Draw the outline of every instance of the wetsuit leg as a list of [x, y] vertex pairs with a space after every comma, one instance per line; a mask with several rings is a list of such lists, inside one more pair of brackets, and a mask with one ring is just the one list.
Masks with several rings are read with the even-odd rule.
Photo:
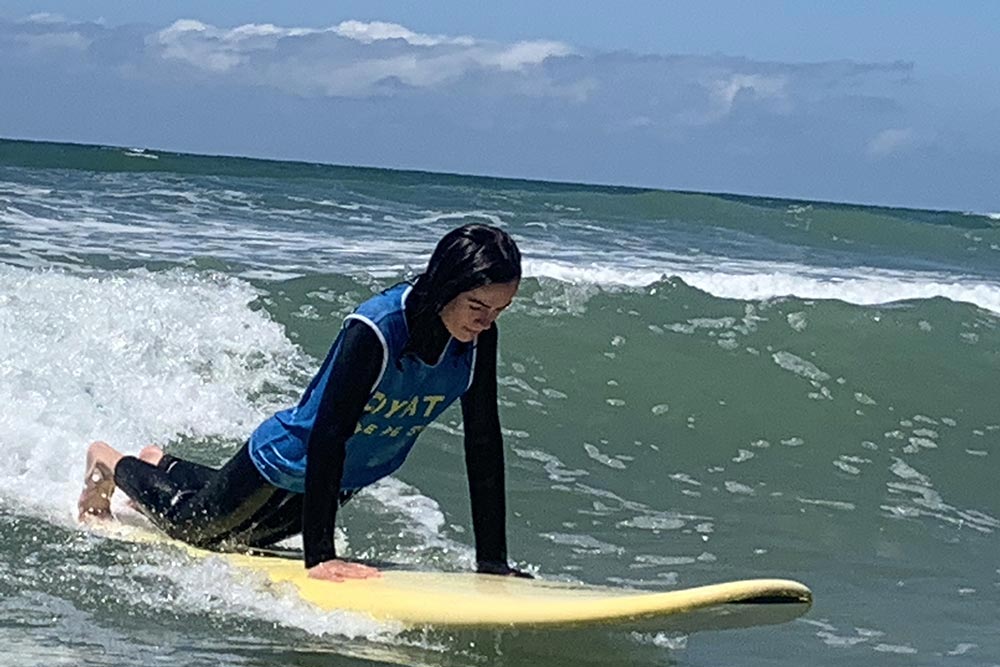
[[274, 486], [262, 477], [249, 457], [245, 444], [230, 461], [212, 475], [206, 475], [207, 483], [197, 490], [180, 484], [166, 471], [133, 457], [124, 457], [115, 468], [115, 482], [158, 527], [172, 537], [203, 547], [216, 547], [243, 533], [287, 504], [286, 496], [298, 495]]
[[[290, 537], [301, 534], [303, 529], [303, 506], [304, 496], [300, 494], [289, 494], [280, 504], [275, 506], [272, 512], [266, 516], [261, 516], [264, 512], [258, 513], [259, 518], [252, 525], [244, 527], [243, 531], [233, 537], [239, 544], [256, 547], [267, 547]], [[339, 498], [339, 505], [343, 506], [353, 497], [357, 490], [341, 491]]]
[[133, 502], [143, 513], [154, 519], [163, 515], [183, 497], [193, 495], [200, 487], [180, 483], [161, 468], [132, 456], [125, 456], [118, 463], [114, 472], [115, 483]]
[[[250, 459], [245, 446], [220, 470], [167, 455], [155, 466], [133, 457], [124, 457], [115, 469], [115, 482], [151, 521], [170, 536], [208, 548], [227, 549], [244, 546], [265, 547], [302, 533], [303, 495], [274, 487], [261, 476]], [[341, 507], [352, 498], [356, 490], [342, 491], [338, 499]]]
[[153, 465], [131, 457], [125, 457], [130, 460], [122, 468], [121, 477], [125, 485], [126, 494], [135, 500], [134, 496], [139, 496], [143, 499], [140, 508], [151, 509], [162, 509], [174, 504], [178, 494], [189, 495], [205, 487], [219, 474], [219, 470], [214, 468], [168, 455], [164, 455], [155, 466], [156, 470], [162, 471], [166, 475], [154, 473], [151, 469]]
[[234, 535], [234, 540], [243, 545], [255, 547], [267, 547], [290, 537], [301, 534], [302, 526], [303, 495], [290, 493], [271, 506], [268, 513], [260, 512], [250, 525], [243, 526], [239, 532]]
[[169, 455], [164, 455], [156, 466], [167, 473], [170, 478], [180, 487], [193, 490], [199, 489], [207, 485], [218, 473], [218, 469]]

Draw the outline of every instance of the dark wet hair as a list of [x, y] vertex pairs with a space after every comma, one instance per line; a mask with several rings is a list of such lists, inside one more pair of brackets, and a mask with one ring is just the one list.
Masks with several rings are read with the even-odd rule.
[[408, 303], [413, 308], [411, 316], [418, 327], [440, 313], [446, 304], [463, 292], [494, 283], [507, 283], [521, 279], [521, 258], [519, 249], [511, 236], [498, 227], [481, 224], [469, 224], [450, 231], [440, 240], [432, 254], [425, 271], [416, 278]]

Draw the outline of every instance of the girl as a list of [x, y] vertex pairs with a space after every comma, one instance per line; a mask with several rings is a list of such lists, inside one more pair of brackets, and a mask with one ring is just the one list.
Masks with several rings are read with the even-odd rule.
[[488, 225], [467, 225], [447, 233], [436, 246], [425, 271], [412, 284], [402, 283], [364, 302], [347, 319], [320, 369], [296, 407], [281, 411], [262, 423], [235, 456], [219, 470], [169, 456], [156, 446], [145, 447], [138, 457], [124, 456], [102, 441], [88, 446], [86, 483], [79, 502], [80, 518], [110, 516], [110, 494], [121, 487], [139, 510], [168, 535], [204, 548], [224, 549], [267, 546], [301, 532], [308, 576], [335, 581], [380, 576], [376, 568], [337, 559], [333, 540], [336, 509], [357, 491], [400, 468], [420, 432], [456, 399], [461, 399], [466, 467], [469, 481], [478, 572], [527, 576], [507, 564], [505, 525], [504, 470], [496, 386], [497, 316], [508, 307], [518, 289], [521, 273], [519, 249], [506, 232]]

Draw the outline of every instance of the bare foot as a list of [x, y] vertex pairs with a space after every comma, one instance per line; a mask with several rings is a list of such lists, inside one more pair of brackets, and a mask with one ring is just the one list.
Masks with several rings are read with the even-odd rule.
[[142, 448], [139, 453], [138, 458], [152, 465], [158, 465], [164, 454], [163, 449], [156, 445], [151, 444]]
[[111, 518], [110, 499], [115, 489], [113, 469], [122, 455], [104, 442], [94, 442], [88, 447], [87, 458], [87, 468], [83, 490], [78, 501], [79, 520], [83, 521], [88, 518]]
[[89, 469], [85, 481], [85, 485], [78, 501], [79, 520], [83, 521], [89, 518], [111, 518], [110, 499], [115, 487], [112, 472], [102, 462], [97, 461]]

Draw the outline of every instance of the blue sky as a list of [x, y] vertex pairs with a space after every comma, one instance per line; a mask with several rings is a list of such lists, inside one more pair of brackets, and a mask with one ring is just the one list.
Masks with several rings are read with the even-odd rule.
[[1000, 211], [1000, 2], [718, 2], [414, 2], [146, 2], [5, 0], [0, 18], [0, 136], [111, 144], [364, 165], [991, 212]]

